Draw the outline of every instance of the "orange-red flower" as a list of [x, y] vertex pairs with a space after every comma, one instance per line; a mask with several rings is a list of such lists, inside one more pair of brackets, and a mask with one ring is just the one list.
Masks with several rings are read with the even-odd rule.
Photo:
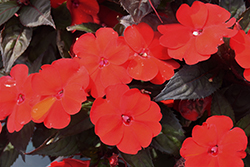
[[73, 25], [85, 23], [91, 22], [95, 23], [99, 23], [99, 19], [97, 15], [99, 11], [99, 6], [96, 0], [67, 0], [67, 7], [71, 14], [72, 21], [71, 25]]
[[233, 125], [232, 121], [229, 117], [225, 116], [212, 116], [207, 119], [202, 125], [203, 126], [197, 125], [193, 128], [192, 137], [187, 138], [183, 143], [180, 152], [181, 156], [186, 159], [185, 167], [192, 167], [201, 165], [205, 167], [211, 166], [215, 167], [227, 167], [231, 166], [238, 167], [243, 167], [244, 165], [242, 160], [246, 155], [245, 150], [247, 147], [247, 138], [244, 131], [240, 128], [236, 127], [232, 129]]
[[89, 73], [91, 78], [91, 95], [96, 98], [97, 97], [101, 97], [105, 95], [104, 91], [107, 86], [122, 83], [126, 84], [131, 82], [132, 78], [128, 75], [126, 69], [123, 65], [128, 59], [130, 51], [129, 48], [125, 43], [122, 37], [118, 37], [118, 34], [111, 28], [101, 28], [95, 32], [95, 36], [91, 33], [87, 33], [81, 36], [75, 43], [73, 47], [73, 51], [76, 56], [75, 60], [79, 59], [78, 60], [81, 65], [85, 66]]
[[230, 37], [234, 36], [237, 32], [237, 30], [227, 29], [235, 23], [235, 18], [231, 18], [229, 21], [230, 16], [229, 12], [220, 6], [208, 3], [205, 4], [199, 1], [195, 1], [190, 8], [187, 4], [182, 4], [178, 10], [177, 9], [176, 17], [180, 24], [173, 24], [159, 25], [158, 29], [163, 35], [159, 40], [162, 45], [168, 48], [168, 53], [170, 57], [181, 60], [184, 59], [188, 65], [192, 65], [197, 63], [209, 59], [210, 55], [216, 53], [218, 49], [218, 46], [224, 43], [223, 37]]
[[143, 94], [137, 89], [131, 89], [126, 85], [119, 84], [117, 85], [113, 85], [106, 88], [106, 99], [101, 98], [97, 98], [94, 102], [90, 112], [90, 118], [93, 124], [95, 124], [95, 132], [100, 138], [102, 142], [108, 145], [116, 145], [119, 150], [125, 153], [130, 154], [135, 154], [143, 147], [148, 147], [151, 142], [152, 138], [159, 134], [161, 130], [161, 125], [159, 122], [162, 116], [159, 106], [154, 102], [152, 102], [147, 94]]
[[250, 31], [248, 31], [248, 34], [245, 34], [244, 30], [239, 30], [237, 34], [233, 37], [230, 40], [230, 46], [235, 52], [235, 59], [240, 66], [245, 69], [243, 74], [245, 79], [247, 79], [249, 82], [250, 80], [250, 53], [249, 55], [250, 51]]
[[37, 102], [35, 101], [40, 99], [33, 93], [31, 86], [31, 76], [32, 75], [28, 76], [28, 68], [27, 66], [22, 64], [18, 64], [11, 69], [10, 76], [4, 76], [0, 78], [0, 119], [2, 120], [6, 118], [8, 115], [7, 128], [10, 133], [11, 133], [15, 131], [20, 131], [24, 125], [31, 121], [31, 116], [32, 102]]
[[149, 81], [155, 84], [163, 84], [165, 81], [170, 79], [174, 74], [174, 69], [178, 68], [179, 64], [170, 58], [167, 53], [167, 49], [160, 45], [159, 41], [160, 33], [158, 32], [154, 32], [150, 26], [145, 23], [140, 23], [140, 24], [127, 27], [124, 32], [124, 38], [126, 42], [132, 50], [130, 58], [127, 69], [128, 72], [131, 77], [138, 80]]
[[84, 89], [88, 86], [89, 82], [89, 76], [87, 71], [84, 67], [80, 67], [78, 63], [72, 59], [60, 59], [55, 61], [50, 65], [43, 65], [40, 71], [32, 77], [32, 86], [34, 91], [42, 97], [41, 101], [34, 105], [32, 111], [32, 117], [33, 121], [38, 123], [43, 122], [47, 128], [55, 128], [60, 129], [65, 127], [69, 124], [70, 120], [70, 116], [79, 112], [81, 108], [81, 103], [86, 100], [86, 94]]
[[90, 160], [84, 161], [76, 159], [68, 158], [64, 159], [62, 160], [64, 161], [59, 162], [55, 161], [51, 163], [49, 167], [89, 167], [90, 163]]
[[51, 6], [52, 8], [56, 8], [60, 6], [63, 2], [68, 1], [66, 0], [50, 0]]

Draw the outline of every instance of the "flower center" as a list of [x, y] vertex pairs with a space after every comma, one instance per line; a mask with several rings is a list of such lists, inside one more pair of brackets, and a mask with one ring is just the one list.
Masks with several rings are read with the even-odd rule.
[[127, 115], [123, 115], [121, 116], [122, 118], [123, 124], [127, 126], [130, 125], [131, 120], [132, 122], [132, 117]]
[[63, 89], [59, 91], [55, 96], [57, 99], [61, 99], [63, 96], [63, 91], [64, 93]]
[[143, 49], [138, 55], [139, 55], [144, 58], [148, 58], [149, 56], [149, 50], [144, 48]]
[[200, 29], [197, 29], [192, 32], [193, 36], [199, 36], [202, 32], [204, 30]]
[[99, 65], [100, 68], [107, 66], [109, 64], [108, 60], [102, 57], [100, 60]]
[[71, 0], [72, 4], [72, 5], [74, 8], [78, 8], [79, 4], [80, 4], [79, 1], [80, 0]]
[[208, 150], [208, 153], [214, 156], [217, 156], [218, 154], [218, 146], [217, 145], [212, 147]]
[[24, 95], [20, 93], [18, 96], [17, 100], [17, 104], [20, 104], [24, 102], [25, 98], [25, 96]]

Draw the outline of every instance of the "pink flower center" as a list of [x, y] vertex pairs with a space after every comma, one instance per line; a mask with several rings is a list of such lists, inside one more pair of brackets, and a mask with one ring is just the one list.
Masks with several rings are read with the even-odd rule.
[[17, 104], [20, 104], [24, 102], [25, 98], [25, 96], [24, 95], [20, 93], [18, 96], [17, 100]]
[[193, 36], [195, 36], [195, 37], [200, 35], [201, 34], [203, 30], [201, 29], [197, 29], [192, 32]]
[[64, 93], [63, 89], [59, 91], [55, 96], [57, 99], [61, 99], [63, 96], [63, 91]]
[[122, 118], [123, 124], [127, 126], [130, 125], [131, 120], [132, 122], [132, 117], [127, 115], [123, 115], [121, 116]]
[[217, 156], [218, 154], [218, 146], [217, 145], [212, 147], [208, 150], [208, 153], [214, 156]]
[[99, 65], [100, 68], [107, 66], [109, 64], [108, 60], [102, 57], [100, 60]]
[[80, 4], [79, 1], [80, 0], [71, 0], [72, 4], [72, 5], [74, 8], [78, 8], [79, 4]]

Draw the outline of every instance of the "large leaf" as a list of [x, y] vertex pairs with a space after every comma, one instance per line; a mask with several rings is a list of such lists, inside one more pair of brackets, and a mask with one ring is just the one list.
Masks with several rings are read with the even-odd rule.
[[214, 115], [225, 115], [230, 117], [233, 121], [234, 123], [235, 121], [235, 119], [234, 112], [230, 104], [227, 100], [220, 92], [216, 92], [213, 96], [211, 107], [211, 114]]
[[250, 114], [247, 115], [239, 120], [236, 124], [236, 125], [234, 126], [239, 127], [245, 131], [247, 137], [248, 136], [249, 138], [250, 134], [250, 120], [249, 122], [250, 118]]
[[0, 26], [12, 17], [19, 9], [20, 8], [16, 2], [17, 1], [10, 1], [6, 2], [0, 2]]
[[26, 6], [23, 6], [23, 7], [20, 12], [20, 17], [19, 17], [22, 24], [28, 27], [34, 27], [42, 25], [48, 25], [53, 27], [54, 29], [55, 27], [55, 25], [51, 15], [51, 11], [50, 2], [49, 0], [30, 0], [30, 5]]
[[10, 142], [5, 148], [4, 152], [1, 154], [0, 159], [0, 167], [9, 167], [15, 162], [18, 157], [19, 153], [20, 152], [16, 150], [11, 144]]
[[171, 154], [178, 156], [179, 153], [178, 153], [181, 146], [181, 144], [185, 137], [184, 132], [180, 123], [179, 122], [179, 121], [175, 116], [173, 112], [169, 108], [164, 105], [161, 104], [160, 106], [163, 114], [163, 117], [161, 121], [162, 127], [162, 132], [157, 136], [153, 139], [152, 144], [153, 147], [164, 153]]
[[78, 25], [68, 26], [66, 29], [69, 31], [75, 31], [75, 30], [87, 32], [96, 32], [99, 28], [103, 27], [101, 25], [94, 23], [83, 23]]
[[55, 22], [56, 27], [58, 30], [58, 28], [60, 29], [64, 29], [71, 24], [71, 15], [69, 11], [66, 6], [66, 3], [63, 3], [63, 4], [56, 8], [52, 8], [52, 13], [53, 19]]
[[244, 12], [246, 8], [244, 0], [220, 0], [219, 3], [220, 6], [226, 9], [230, 12], [232, 17], [238, 18], [238, 16]]
[[19, 152], [24, 153], [26, 150], [26, 148], [33, 134], [34, 128], [34, 124], [35, 123], [31, 122], [27, 124], [18, 132], [8, 133], [8, 136], [9, 140], [13, 146], [14, 146], [16, 150], [21, 151]]
[[144, 149], [140, 151], [135, 155], [131, 155], [127, 154], [121, 152], [121, 156], [125, 159], [125, 161], [131, 165], [133, 167], [152, 167], [154, 166], [152, 161], [152, 157], [151, 157], [149, 149]]
[[250, 7], [248, 8], [240, 15], [238, 19], [239, 21], [239, 23], [243, 30], [247, 33], [250, 28]]
[[153, 11], [153, 9], [149, 1], [151, 1], [155, 9], [160, 3], [160, 0], [120, 0], [121, 5], [123, 6], [126, 11], [130, 14], [135, 22], [138, 23], [140, 22], [142, 18], [152, 11]]
[[250, 114], [250, 107], [249, 103], [250, 99], [250, 88], [247, 86], [240, 85], [236, 84], [234, 84], [232, 85], [224, 91], [224, 95], [228, 101], [231, 105], [235, 113], [236, 120], [238, 120], [244, 116], [248, 114]]
[[210, 95], [214, 92], [221, 86], [222, 82], [223, 71], [219, 70], [220, 66], [212, 59], [207, 60], [209, 61], [199, 63], [195, 65], [191, 66], [186, 65], [176, 73], [175, 74], [170, 80], [160, 94], [156, 96], [155, 100], [158, 101], [172, 99], [200, 99], [206, 97]]
[[0, 37], [0, 42], [1, 46], [0, 46], [2, 57], [4, 67], [6, 72], [9, 72], [13, 64], [18, 57], [25, 51], [29, 44], [31, 40], [32, 36], [32, 29], [27, 27], [22, 26], [19, 22], [17, 18], [13, 18], [6, 23], [5, 29], [1, 32]]

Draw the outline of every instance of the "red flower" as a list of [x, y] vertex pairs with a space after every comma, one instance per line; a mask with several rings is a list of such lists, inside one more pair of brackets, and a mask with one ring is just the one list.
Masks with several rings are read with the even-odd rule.
[[76, 159], [66, 158], [67, 159], [63, 159], [63, 161], [59, 162], [55, 161], [51, 163], [49, 167], [89, 167], [90, 163], [90, 160], [84, 161]]
[[70, 120], [70, 116], [79, 112], [81, 108], [81, 103], [86, 100], [86, 94], [84, 90], [88, 85], [89, 81], [88, 71], [83, 67], [81, 67], [77, 62], [72, 59], [60, 59], [55, 61], [50, 65], [43, 65], [41, 71], [33, 76], [32, 81], [32, 86], [35, 92], [41, 95], [42, 98], [40, 102], [35, 105], [32, 110], [32, 115], [33, 121], [38, 123], [43, 122], [47, 128], [55, 128], [60, 129], [65, 127], [69, 124]]
[[85, 66], [89, 73], [92, 80], [91, 87], [91, 95], [96, 98], [97, 97], [101, 97], [105, 95], [104, 91], [107, 86], [122, 83], [126, 84], [131, 82], [132, 78], [128, 75], [126, 70], [123, 65], [128, 59], [130, 50], [126, 45], [122, 37], [118, 37], [118, 35], [113, 29], [109, 28], [101, 28], [95, 32], [96, 37], [91, 33], [87, 33], [81, 36], [75, 43], [73, 47], [73, 51], [78, 58], [74, 58], [77, 60], [84, 66]]
[[[159, 44], [160, 33], [154, 31], [150, 26], [145, 23], [140, 23], [140, 24], [127, 27], [124, 32], [124, 38], [125, 40], [132, 50], [129, 63], [128, 64], [127, 70], [130, 76], [135, 79], [140, 80], [146, 81], [150, 81], [155, 84], [161, 84], [170, 79], [174, 74], [174, 69], [178, 68], [179, 64], [170, 58], [167, 53], [167, 49]], [[161, 61], [165, 59], [167, 61]]]
[[99, 19], [97, 15], [99, 11], [99, 6], [96, 0], [68, 0], [67, 3], [67, 7], [71, 14], [72, 21], [71, 25], [73, 25], [85, 23], [91, 22], [99, 24]]
[[247, 35], [243, 30], [239, 30], [237, 34], [233, 37], [230, 40], [230, 46], [235, 52], [235, 59], [239, 65], [243, 68], [245, 68], [245, 70], [243, 74], [246, 80], [250, 81], [250, 63], [249, 65], [250, 58], [250, 54], [249, 56], [250, 50], [250, 30]]
[[244, 131], [237, 127], [231, 129], [233, 126], [233, 122], [229, 117], [225, 116], [213, 116], [209, 118], [208, 117], [207, 121], [202, 124], [202, 126], [196, 125], [193, 129], [192, 133], [192, 137], [187, 138], [183, 143], [180, 152], [181, 156], [186, 159], [185, 167], [189, 167], [200, 166], [201, 164], [205, 167], [206, 166], [227, 167], [231, 166], [238, 167], [242, 167], [245, 165], [241, 159], [245, 157], [246, 155], [245, 151], [244, 151], [247, 147], [247, 138]]
[[210, 55], [216, 53], [219, 45], [223, 44], [223, 37], [230, 37], [234, 36], [237, 32], [237, 30], [227, 29], [235, 23], [235, 18], [232, 18], [228, 21], [227, 21], [230, 17], [230, 13], [226, 10], [218, 5], [210, 4], [209, 3], [205, 4], [199, 1], [195, 1], [190, 8], [187, 4], [182, 4], [177, 11], [176, 16], [180, 24], [172, 24], [162, 25], [158, 26], [158, 30], [164, 35], [160, 39], [160, 43], [164, 46], [168, 48], [168, 53], [170, 57], [181, 60], [184, 59], [188, 65], [192, 65], [205, 60], [209, 59]]
[[63, 2], [68, 1], [66, 0], [50, 0], [51, 6], [52, 8], [56, 8], [60, 6]]
[[123, 16], [122, 14], [115, 11], [104, 5], [100, 5], [100, 10], [98, 14], [98, 16], [100, 20], [100, 21], [102, 24], [103, 25], [110, 27], [114, 27], [115, 25], [119, 23], [118, 18]]
[[98, 98], [94, 101], [93, 105], [90, 112], [90, 118], [93, 124], [95, 124], [95, 132], [100, 138], [102, 142], [108, 145], [116, 145], [119, 150], [125, 153], [130, 154], [135, 154], [143, 147], [148, 147], [151, 142], [152, 138], [159, 134], [161, 130], [161, 125], [159, 122], [162, 116], [159, 106], [154, 102], [150, 101], [150, 97], [146, 94], [142, 94], [138, 89], [131, 89], [126, 85], [119, 84], [117, 85], [109, 86], [106, 90], [106, 99]]
[[5, 76], [1, 77], [0, 82], [0, 119], [2, 120], [6, 118], [8, 115], [7, 128], [10, 133], [11, 133], [15, 131], [20, 131], [24, 125], [31, 121], [31, 117], [32, 101], [36, 103], [36, 99], [39, 100], [37, 96], [33, 93], [31, 86], [31, 76], [32, 75], [28, 76], [28, 69], [27, 65], [19, 64], [15, 66], [11, 69], [10, 76]]

